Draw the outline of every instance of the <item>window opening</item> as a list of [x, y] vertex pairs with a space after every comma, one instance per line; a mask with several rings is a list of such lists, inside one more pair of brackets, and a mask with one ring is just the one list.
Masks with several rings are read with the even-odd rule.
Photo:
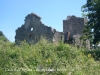
[[33, 31], [33, 28], [31, 28], [31, 31]]

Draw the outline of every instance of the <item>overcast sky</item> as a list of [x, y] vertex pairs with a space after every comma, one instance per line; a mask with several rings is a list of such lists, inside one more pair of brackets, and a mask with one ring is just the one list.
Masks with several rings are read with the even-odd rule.
[[50, 26], [53, 28], [54, 28], [58, 31], [63, 31], [63, 20], [67, 18], [67, 16], [72, 15], [74, 15], [78, 17], [82, 17], [81, 6], [85, 4], [86, 2], [86, 0], [0, 0], [0, 31], [2, 31], [7, 38], [12, 42], [16, 41], [15, 40], [14, 38], [16, 34], [15, 31], [19, 26], [20, 28], [23, 23], [24, 25], [24, 20], [27, 15], [33, 12], [40, 16], [42, 18], [41, 20], [45, 25]]

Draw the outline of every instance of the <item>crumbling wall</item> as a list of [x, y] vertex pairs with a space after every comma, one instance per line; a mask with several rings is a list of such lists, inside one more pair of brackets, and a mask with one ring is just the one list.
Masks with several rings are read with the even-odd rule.
[[69, 17], [65, 20], [63, 20], [63, 31], [64, 33], [69, 32], [73, 35], [79, 34], [80, 36], [82, 33], [83, 28], [84, 30], [84, 18], [81, 18], [73, 16], [67, 16]]
[[[67, 40], [68, 36], [67, 37], [67, 32], [70, 32], [70, 38], [73, 39], [75, 45], [80, 45], [81, 47], [82, 43], [82, 40], [81, 42], [80, 38], [83, 34], [83, 30], [85, 26], [86, 22], [87, 24], [87, 19], [74, 16], [68, 16], [66, 20], [63, 20], [63, 27], [64, 37], [64, 41]], [[89, 40], [84, 41], [86, 42], [86, 43], [85, 47], [89, 49], [90, 48], [90, 44]]]
[[[87, 20], [86, 19], [73, 16], [68, 16], [66, 20], [63, 20], [63, 32], [59, 32], [52, 28], [45, 25], [41, 22], [41, 17], [33, 13], [29, 14], [26, 16], [24, 21], [26, 22], [20, 27], [16, 30], [15, 43], [18, 44], [20, 42], [26, 40], [29, 44], [30, 42], [34, 43], [38, 42], [40, 40], [41, 36], [48, 40], [52, 42], [57, 42], [61, 40], [65, 40], [69, 39], [67, 37], [69, 36], [65, 35], [68, 33], [66, 32], [70, 32], [70, 40], [74, 39], [74, 41], [76, 45], [80, 45], [81, 44], [80, 37], [83, 35], [82, 32], [84, 28], [86, 22], [87, 24]], [[89, 40], [87, 40], [86, 43], [86, 47], [90, 48], [88, 47], [90, 47]]]
[[64, 37], [64, 41], [68, 40], [67, 39], [67, 32], [70, 32], [70, 38], [72, 39], [74, 35], [82, 35], [82, 32], [84, 28], [84, 18], [81, 18], [73, 16], [68, 16], [66, 20], [63, 20], [63, 27]]
[[41, 36], [46, 38], [48, 40], [54, 42], [59, 42], [57, 41], [61, 39], [60, 35], [61, 37], [62, 34], [61, 33], [52, 28], [45, 25], [41, 22], [41, 17], [40, 17], [37, 15], [33, 13], [29, 14], [26, 16], [24, 21], [26, 22], [20, 27], [16, 30], [15, 42], [16, 44], [24, 40], [25, 40], [30, 43], [30, 42], [34, 42], [35, 43], [39, 41], [41, 37]]

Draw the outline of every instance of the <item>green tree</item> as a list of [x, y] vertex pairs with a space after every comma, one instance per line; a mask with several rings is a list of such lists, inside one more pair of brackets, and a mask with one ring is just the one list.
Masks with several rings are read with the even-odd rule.
[[86, 14], [86, 15], [83, 16], [86, 17], [88, 20], [88, 22], [84, 29], [83, 33], [85, 34], [85, 37], [91, 40], [92, 40], [92, 44], [95, 44], [100, 42], [100, 0], [87, 0], [87, 3], [86, 4], [82, 6], [82, 12]]

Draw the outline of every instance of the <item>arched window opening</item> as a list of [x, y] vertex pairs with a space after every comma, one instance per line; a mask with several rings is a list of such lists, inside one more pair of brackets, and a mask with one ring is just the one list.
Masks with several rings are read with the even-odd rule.
[[31, 31], [33, 31], [33, 28], [31, 28]]

